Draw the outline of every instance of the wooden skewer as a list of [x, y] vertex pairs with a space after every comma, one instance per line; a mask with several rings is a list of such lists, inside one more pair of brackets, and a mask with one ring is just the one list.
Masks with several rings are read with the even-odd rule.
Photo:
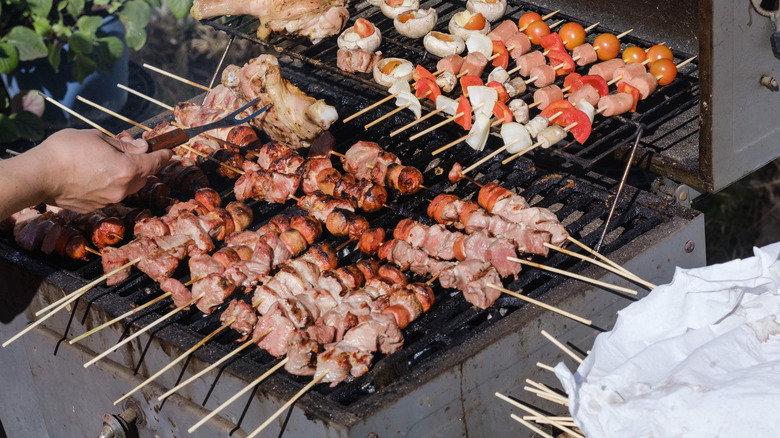
[[21, 153], [10, 149], [5, 149], [5, 152], [14, 156], [16, 156], [21, 155]]
[[540, 368], [554, 373], [555, 372], [554, 368], [550, 366], [540, 362], [538, 362], [537, 361], [536, 366]]
[[52, 98], [46, 95], [41, 92], [38, 93], [45, 98], [45, 100], [53, 104], [61, 109], [78, 118], [88, 124], [94, 128], [99, 130], [105, 134], [113, 138], [116, 136], [94, 122], [81, 115], [69, 108]]
[[568, 401], [568, 398], [563, 396], [560, 394], [554, 391], [548, 386], [544, 384], [534, 381], [530, 379], [525, 379], [526, 383], [527, 383], [540, 390], [541, 390], [550, 395], [559, 397], [564, 398]]
[[[536, 410], [519, 403], [512, 399], [496, 391], [495, 395], [499, 398], [512, 405], [529, 413], [540, 417], [549, 419], [550, 418], [540, 412]], [[566, 426], [562, 425], [558, 422], [554, 420], [550, 419], [551, 423], [562, 430], [568, 433], [572, 436], [578, 438], [585, 438], [584, 436], [576, 432], [570, 428]]]
[[568, 400], [560, 396], [550, 394], [545, 391], [536, 388], [525, 386], [523, 389], [536, 395], [541, 398], [564, 406], [568, 406]]
[[565, 353], [571, 357], [580, 364], [583, 363], [583, 359], [581, 358], [575, 353], [570, 349], [547, 332], [545, 330], [541, 330], [541, 334]]
[[76, 291], [72, 292], [39, 310], [35, 314], [35, 316], [39, 316], [53, 308], [54, 308], [65, 302], [70, 303], [76, 298], [89, 290], [104, 280], [117, 273], [125, 269], [134, 265], [140, 261], [140, 257], [127, 263], [122, 266], [111, 271], [94, 280]]
[[[409, 140], [413, 141], [422, 136], [444, 125], [453, 121], [459, 117], [464, 115], [463, 111], [449, 117], [443, 121], [436, 124], [410, 137]], [[472, 111], [480, 108], [484, 104], [480, 103], [477, 107], [473, 108]]]
[[363, 114], [368, 111], [396, 97], [399, 93], [391, 93], [390, 95], [363, 109], [342, 120], [343, 123], [346, 123], [358, 116]]
[[211, 88], [194, 82], [187, 79], [166, 71], [146, 63], [144, 63], [143, 66], [144, 67], [151, 70], [174, 79], [205, 91], [211, 91]]
[[[167, 292], [142, 305], [134, 308], [123, 314], [75, 338], [69, 341], [69, 344], [73, 344], [84, 338], [85, 338], [103, 329], [108, 326], [139, 312], [159, 301], [172, 295], [172, 292]], [[206, 276], [201, 276], [184, 283], [185, 287], [205, 277]]]
[[[431, 285], [437, 278], [438, 280], [439, 275], [435, 275], [437, 276], [434, 276], [430, 279], [427, 282], [426, 280], [426, 285]], [[402, 269], [402, 271], [404, 270], [406, 269]]]
[[128, 87], [121, 84], [117, 84], [117, 87], [137, 96], [150, 101], [162, 107], [171, 111], [175, 111], [173, 107], [151, 97], [147, 96]]
[[269, 376], [285, 365], [290, 358], [286, 357], [283, 359], [244, 388], [207, 415], [194, 425], [188, 429], [188, 433], [192, 433], [206, 422], [223, 410], [226, 407], [232, 403], [237, 399], [260, 383]]
[[545, 270], [561, 275], [576, 279], [599, 286], [632, 295], [637, 295], [637, 292], [633, 290], [586, 277], [581, 275], [568, 272], [567, 271], [533, 262], [512, 257], [507, 257], [508, 260]]
[[228, 327], [238, 318], [234, 317], [233, 318], [206, 336], [192, 347], [168, 364], [159, 371], [112, 403], [115, 407], [116, 405], [154, 380], [172, 367], [177, 363], [186, 358], [196, 350], [223, 330]]
[[592, 325], [592, 321], [578, 316], [574, 314], [554, 306], [552, 306], [521, 294], [491, 283], [487, 283], [486, 285], [491, 288], [498, 290], [509, 295], [525, 301], [569, 318], [586, 325]]
[[77, 98], [80, 101], [88, 104], [100, 110], [121, 120], [131, 124], [147, 131], [151, 131], [151, 128], [136, 122], [113, 111], [100, 105], [85, 98], [79, 95]]
[[616, 269], [621, 271], [625, 274], [638, 278], [632, 273], [624, 268], [620, 265], [603, 255], [595, 251], [580, 241], [571, 236], [567, 236], [567, 240], [573, 243], [581, 248], [586, 251], [595, 256]]
[[84, 364], [84, 368], [88, 367], [117, 349], [133, 340], [152, 328], [166, 320], [168, 318], [194, 303], [205, 295], [201, 294], [193, 298], [184, 304], [167, 313], [139, 331], [119, 342], [91, 360]]
[[86, 251], [96, 255], [102, 257], [102, 253], [99, 251], [87, 246], [85, 249]]
[[246, 341], [240, 346], [217, 361], [178, 385], [158, 397], [158, 401], [162, 401], [185, 386], [212, 370], [250, 346], [258, 342], [273, 330], [273, 327], [266, 330], [264, 333]]
[[[555, 15], [559, 12], [560, 12], [560, 8], [559, 10], [556, 10], [546, 15], [541, 17], [542, 21], [545, 21]], [[518, 31], [522, 32], [526, 30], [528, 26], [528, 25], [518, 29], [520, 30]]]
[[549, 248], [579, 259], [591, 263], [616, 274], [641, 284], [650, 290], [654, 290], [657, 286], [641, 279], [633, 274], [626, 274], [626, 270], [617, 269], [607, 264], [565, 249], [545, 242], [544, 245]]
[[[548, 417], [548, 418], [564, 422], [573, 422], [573, 417], [569, 416], [550, 416], [552, 417]], [[531, 415], [527, 415], [529, 416], [525, 416], [522, 418], [531, 421], [545, 421], [539, 417], [533, 416]]]
[[[536, 433], [544, 438], [554, 438], [553, 436], [544, 431], [533, 424], [521, 418], [515, 414], [510, 414], [510, 417], [516, 421], [522, 424], [530, 430]], [[540, 418], [539, 416], [535, 418]]]
[[391, 138], [392, 137], [431, 117], [436, 114], [438, 114], [444, 111], [446, 107], [441, 107], [432, 111], [418, 119], [417, 119], [390, 133]]
[[366, 130], [375, 125], [386, 119], [403, 110], [411, 106], [411, 102], [400, 106], [379, 117], [375, 120], [366, 124], [364, 127]]
[[252, 438], [256, 436], [270, 424], [274, 420], [279, 416], [296, 401], [328, 374], [324, 372], [313, 378], [311, 382], [305, 386], [278, 410], [262, 424], [248, 435], [247, 438]]
[[75, 291], [58, 300], [40, 311], [41, 313], [46, 310], [53, 308], [50, 312], [27, 326], [14, 336], [2, 344], [2, 347], [5, 347], [31, 330], [39, 325], [88, 291], [93, 287], [112, 275], [139, 262], [141, 258], [138, 258], [104, 275]]

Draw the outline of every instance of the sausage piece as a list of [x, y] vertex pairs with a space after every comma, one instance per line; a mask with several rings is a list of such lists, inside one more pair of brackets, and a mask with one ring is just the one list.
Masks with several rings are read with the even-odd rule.
[[211, 188], [206, 187], [198, 189], [195, 193], [194, 198], [197, 201], [206, 208], [209, 212], [221, 206], [221, 198], [218, 192]]
[[321, 222], [310, 216], [296, 216], [290, 219], [290, 227], [299, 231], [304, 237], [307, 243], [310, 245], [314, 244], [322, 235], [322, 227]]
[[242, 231], [248, 228], [253, 223], [253, 210], [242, 202], [235, 201], [229, 203], [225, 208], [232, 218], [234, 231]]
[[572, 49], [572, 57], [575, 61], [578, 66], [585, 66], [595, 62], [598, 60], [598, 55], [593, 46], [589, 43], [584, 43]]
[[633, 97], [627, 93], [617, 93], [601, 97], [598, 103], [598, 108], [603, 116], [607, 117], [627, 112], [633, 107]]
[[384, 241], [385, 239], [385, 231], [381, 228], [371, 228], [363, 233], [360, 237], [358, 243], [358, 247], [360, 251], [367, 255], [372, 255], [376, 253]]
[[538, 51], [529, 52], [517, 58], [515, 58], [518, 69], [518, 71], [521, 76], [528, 77], [530, 74], [532, 68], [537, 66], [546, 64], [546, 59], [542, 52]]
[[529, 80], [533, 79], [534, 80], [533, 84], [537, 87], [542, 88], [554, 83], [555, 79], [555, 68], [547, 64], [542, 64], [536, 66], [531, 69], [529, 74], [530, 76]]
[[538, 105], [539, 109], [543, 109], [550, 105], [553, 102], [563, 99], [563, 93], [560, 87], [556, 85], [549, 85], [544, 87], [540, 88], [534, 93], [533, 97], [534, 103], [539, 102]]

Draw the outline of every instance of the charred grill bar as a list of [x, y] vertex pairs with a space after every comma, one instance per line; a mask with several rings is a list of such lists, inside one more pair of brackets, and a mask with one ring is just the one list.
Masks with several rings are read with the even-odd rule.
[[[536, 369], [536, 361], [554, 365], [562, 355], [539, 335], [540, 328], [585, 349], [598, 332], [505, 295], [484, 312], [467, 304], [460, 294], [434, 286], [437, 304], [404, 330], [405, 348], [387, 357], [377, 357], [370, 373], [332, 388], [321, 384], [297, 403], [286, 425], [286, 436], [478, 436], [523, 434], [492, 394], [497, 390], [520, 395], [526, 377], [554, 384], [551, 374]], [[593, 247], [607, 216], [616, 182], [593, 164], [627, 147], [640, 125], [648, 133], [637, 156], [643, 166], [701, 190], [722, 188], [724, 172], [712, 163], [719, 153], [713, 130], [714, 64], [720, 59], [711, 47], [712, 33], [706, 31], [727, 5], [690, 1], [643, 4], [667, 14], [683, 5], [684, 12], [665, 20], [638, 15], [638, 7], [602, 2], [511, 2], [506, 15], [515, 19], [528, 9], [543, 13], [560, 8], [559, 19], [602, 24], [593, 33], [636, 28], [623, 42], [645, 46], [664, 41], [674, 49], [677, 62], [698, 53], [698, 60], [681, 71], [673, 84], [660, 88], [635, 117], [600, 118], [586, 147], [573, 143], [500, 166], [501, 155], [477, 169], [480, 182], [496, 181], [519, 192], [535, 206], [550, 207], [573, 235]], [[72, 313], [58, 315], [0, 356], [3, 366], [21, 370], [16, 377], [0, 377], [19, 403], [2, 411], [2, 419], [29, 417], [27, 411], [41, 412], [40, 426], [67, 425], [77, 431], [99, 430], [98, 414], [112, 411], [111, 402], [218, 327], [221, 310], [205, 317], [195, 310], [182, 314], [88, 370], [80, 368], [86, 360], [117, 342], [127, 329], [117, 324], [73, 347], [57, 341], [78, 334], [162, 294], [146, 276], [135, 272], [128, 281], [114, 287], [99, 287], [87, 294]], [[703, 216], [694, 211], [631, 188], [624, 195], [611, 224], [603, 252], [647, 280], [658, 284], [669, 279], [675, 266], [696, 266], [704, 264]], [[253, 346], [219, 371], [208, 374], [159, 406], [155, 397], [237, 347], [235, 332], [219, 335], [185, 362], [127, 400], [121, 407], [134, 406], [139, 413], [140, 436], [186, 436], [186, 429], [212, 409], [278, 361]], [[454, 186], [445, 177], [453, 162], [472, 163], [485, 154], [461, 146], [431, 158], [432, 151], [462, 135], [461, 129], [443, 129], [411, 142], [406, 134], [390, 137], [388, 133], [412, 120], [403, 112], [365, 132], [361, 125], [392, 108], [388, 104], [346, 125], [338, 122], [331, 128], [340, 153], [358, 140], [375, 141], [424, 173], [427, 189], [410, 196], [391, 196], [390, 207], [370, 215], [371, 224], [391, 230], [403, 217], [430, 223], [425, 213], [429, 198], [446, 191], [468, 199], [477, 189], [464, 181]], [[245, 17], [206, 20], [210, 26], [256, 42], [279, 56], [284, 76], [309, 94], [337, 107], [342, 117], [387, 95], [368, 75], [346, 74], [337, 69], [335, 37], [318, 42], [276, 37], [266, 43], [255, 38], [256, 20]], [[2, 299], [19, 294], [28, 302], [12, 303], [4, 308], [37, 310], [101, 274], [100, 261], [74, 262], [21, 252], [5, 234], [0, 242], [0, 274], [9, 292]], [[611, 326], [616, 311], [630, 302], [628, 298], [526, 267], [517, 279], [504, 286], [589, 318], [601, 329]], [[196, 436], [226, 436], [238, 425], [233, 437], [252, 430], [311, 379], [278, 372], [258, 388], [248, 403], [245, 396], [197, 432]], [[417, 60], [428, 68], [436, 61], [419, 46], [395, 33], [392, 22], [362, 2], [350, 7], [351, 21], [365, 16], [382, 30], [384, 55]], [[627, 282], [563, 255], [553, 253], [544, 263], [625, 286]], [[296, 206], [256, 203], [254, 230], [277, 213], [300, 214]], [[147, 325], [169, 310], [167, 300], [128, 321], [130, 331]], [[421, 5], [438, 9], [440, 29], [461, 3], [433, 1]], [[25, 325], [23, 316], [0, 328], [0, 338], [7, 339]], [[340, 252], [342, 265], [356, 261], [361, 256], [351, 244]], [[530, 399], [535, 404], [560, 414], [562, 408]], [[211, 184], [225, 195], [229, 186], [218, 179]], [[33, 386], [38, 397], [34, 400], [22, 395]], [[344, 239], [328, 237], [326, 241], [337, 247]], [[175, 277], [186, 282], [188, 273], [180, 270]], [[434, 118], [416, 129], [421, 130], [438, 121]], [[170, 115], [144, 122], [151, 126]], [[761, 157], [761, 164], [777, 153]], [[697, 22], [696, 9], [704, 13]]]

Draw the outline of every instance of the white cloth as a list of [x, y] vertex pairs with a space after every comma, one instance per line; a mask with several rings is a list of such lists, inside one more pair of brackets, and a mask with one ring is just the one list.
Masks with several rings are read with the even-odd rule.
[[695, 269], [678, 269], [671, 283], [657, 287], [646, 297], [620, 311], [614, 329], [598, 336], [589, 355], [573, 375], [562, 362], [554, 369], [569, 397], [571, 415], [588, 438], [607, 437], [780, 437], [780, 242], [754, 251], [756, 257]]

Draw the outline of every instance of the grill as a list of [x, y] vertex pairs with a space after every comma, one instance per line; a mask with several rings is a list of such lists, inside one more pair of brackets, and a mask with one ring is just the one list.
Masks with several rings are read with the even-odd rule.
[[[289, 436], [379, 437], [391, 435], [428, 436], [504, 435], [517, 432], [505, 408], [493, 399], [494, 390], [520, 394], [526, 377], [553, 383], [552, 375], [536, 376], [536, 361], [555, 365], [561, 353], [537, 335], [542, 328], [584, 349], [598, 332], [504, 295], [485, 312], [468, 305], [459, 293], [434, 286], [436, 305], [404, 330], [404, 349], [387, 357], [377, 356], [369, 374], [334, 387], [316, 385], [276, 427]], [[584, 148], [572, 141], [501, 166], [501, 155], [484, 164], [474, 176], [481, 182], [495, 181], [515, 189], [533, 205], [552, 209], [574, 237], [592, 247], [599, 241], [617, 186], [609, 167], [631, 143], [640, 127], [645, 133], [638, 152], [639, 162], [654, 170], [681, 148], [698, 148], [708, 126], [700, 123], [699, 60], [682, 69], [673, 85], [661, 88], [631, 117], [601, 118]], [[11, 348], [20, 354], [0, 356], [4, 366], [30, 368], [36, 375], [54, 365], [70, 371], [71, 379], [90, 388], [89, 397], [77, 402], [58, 385], [36, 384], [39, 399], [73, 402], [75, 412], [50, 406], [40, 424], [69, 424], [81, 431], [99, 430], [98, 413], [112, 410], [109, 404], [219, 326], [219, 312], [205, 317], [195, 310], [182, 313], [85, 372], [78, 365], [114, 344], [119, 337], [151, 323], [170, 309], [167, 299], [122, 325], [116, 325], [84, 340], [82, 350], [60, 342], [62, 336], [82, 332], [159, 296], [155, 283], [137, 272], [121, 285], [91, 289], [70, 314], [59, 314]], [[703, 265], [703, 219], [700, 213], [627, 186], [609, 226], [602, 252], [651, 282], [667, 282], [674, 267]], [[211, 409], [275, 364], [278, 360], [253, 347], [159, 406], [155, 396], [235, 349], [236, 334], [226, 331], [121, 406], [133, 406], [143, 414], [138, 423], [140, 436], [186, 436], [186, 428]], [[393, 197], [389, 208], [368, 216], [373, 225], [390, 229], [405, 216], [425, 222], [428, 199], [445, 190], [466, 199], [474, 196], [475, 186], [467, 183], [449, 184], [445, 175], [454, 162], [472, 163], [497, 146], [498, 138], [490, 140], [485, 152], [474, 151], [462, 144], [432, 158], [430, 152], [464, 134], [458, 129], [442, 129], [411, 142], [408, 136], [438, 122], [435, 117], [394, 138], [388, 133], [413, 120], [404, 111], [365, 132], [361, 126], [393, 107], [387, 104], [345, 125], [338, 121], [331, 129], [341, 152], [358, 140], [375, 141], [424, 173], [427, 189], [415, 196]], [[342, 117], [387, 95], [368, 75], [343, 74], [335, 65], [335, 37], [313, 44], [304, 40], [277, 37], [266, 43], [254, 37], [257, 21], [246, 17], [205, 20], [208, 26], [252, 41], [279, 57], [285, 77], [308, 93], [337, 107]], [[99, 260], [86, 263], [58, 260], [21, 252], [6, 234], [0, 238], [0, 277], [9, 281], [7, 289], [24, 293], [22, 302], [5, 305], [11, 315], [0, 315], [4, 323], [23, 308], [37, 309], [102, 274]], [[504, 282], [506, 287], [593, 319], [596, 328], [608, 329], [616, 312], [632, 299], [527, 267], [516, 280]], [[311, 380], [279, 372], [198, 431], [197, 436], [238, 436], [255, 428], [285, 400]], [[363, 2], [350, 8], [351, 19], [366, 17], [381, 29], [383, 55], [414, 59], [430, 69], [437, 63], [416, 43], [398, 35], [389, 20]], [[545, 264], [623, 285], [628, 284], [591, 266], [552, 252]], [[255, 229], [276, 213], [299, 214], [297, 207], [258, 203], [255, 208]], [[547, 14], [558, 5], [512, 2], [506, 15], [516, 19], [528, 9]], [[441, 29], [462, 5], [451, 2], [426, 2], [421, 7], [436, 7]], [[586, 24], [597, 22], [576, 8], [564, 6], [556, 18]], [[672, 44], [677, 63], [698, 52], [695, 43]], [[646, 46], [658, 41], [640, 30], [624, 38], [626, 44]], [[589, 36], [626, 29], [620, 22], [603, 21]], [[0, 329], [0, 337], [7, 339], [24, 323], [18, 318]], [[351, 244], [340, 252], [343, 265], [360, 257]], [[687, 175], [691, 163], [680, 162], [669, 176]], [[212, 186], [227, 194], [230, 182], [212, 178]], [[163, 114], [144, 123], [151, 126], [171, 115]], [[0, 380], [21, 394], [23, 385]], [[711, 185], [712, 175], [703, 175], [700, 186]], [[17, 414], [27, 407], [24, 402], [9, 411]], [[337, 247], [343, 241], [329, 236], [326, 241]], [[184, 269], [174, 274], [183, 281], [188, 279]], [[522, 97], [530, 102], [533, 87]], [[99, 381], [101, 390], [85, 385]], [[674, 41], [685, 41], [672, 31]], [[7, 425], [8, 409], [1, 415]]]

